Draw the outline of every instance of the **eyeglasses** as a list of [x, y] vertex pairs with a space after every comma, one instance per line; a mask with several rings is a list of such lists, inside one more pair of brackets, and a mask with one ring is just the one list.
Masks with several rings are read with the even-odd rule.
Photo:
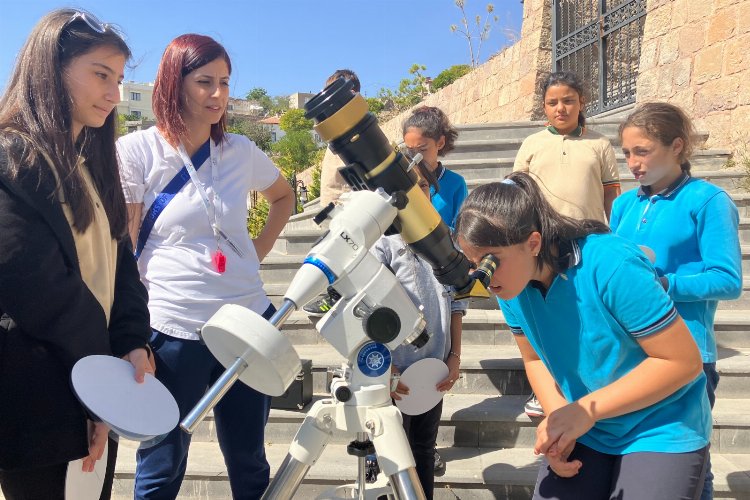
[[76, 11], [65, 24], [65, 28], [80, 19], [85, 22], [87, 26], [97, 33], [102, 34], [106, 33], [109, 30], [124, 40], [125, 38], [123, 33], [114, 25], [107, 23], [103, 23], [91, 13], [86, 12]]

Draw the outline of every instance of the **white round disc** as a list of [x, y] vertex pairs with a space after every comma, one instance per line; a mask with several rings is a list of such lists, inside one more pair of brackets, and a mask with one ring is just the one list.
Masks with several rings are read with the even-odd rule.
[[134, 376], [134, 367], [127, 361], [112, 356], [94, 355], [83, 358], [76, 363], [72, 371], [72, 385], [77, 396], [84, 406], [106, 423], [117, 433], [124, 437], [138, 441], [148, 440], [158, 435], [169, 433], [177, 424], [179, 419], [179, 410], [174, 398], [164, 385], [152, 375], [146, 373], [144, 383], [136, 383]]
[[230, 367], [239, 358], [243, 358], [247, 363], [247, 367], [240, 376], [241, 381], [259, 392], [273, 396], [281, 396], [301, 370], [301, 363], [298, 355], [288, 338], [258, 313], [237, 305], [228, 304], [221, 307], [202, 328], [202, 338], [213, 355], [226, 367]]
[[448, 376], [449, 370], [446, 364], [440, 360], [433, 358], [425, 358], [414, 363], [403, 372], [400, 379], [409, 389], [409, 395], [400, 395], [402, 400], [395, 400], [396, 405], [402, 413], [409, 415], [420, 415], [434, 408], [440, 401], [445, 393], [436, 389], [437, 384]]
[[79, 459], [68, 463], [65, 485], [65, 500], [99, 500], [104, 482], [106, 470], [108, 453], [108, 443], [105, 443], [105, 447], [101, 459], [96, 461], [92, 472], [82, 472], [83, 459]]

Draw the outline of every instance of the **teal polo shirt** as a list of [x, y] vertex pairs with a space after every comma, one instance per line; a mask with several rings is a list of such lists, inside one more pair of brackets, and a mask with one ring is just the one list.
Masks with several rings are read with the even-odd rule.
[[432, 205], [452, 232], [455, 226], [455, 221], [461, 207], [468, 194], [468, 189], [465, 179], [458, 173], [448, 170], [440, 163], [435, 172], [438, 182], [439, 189], [436, 193], [434, 187], [430, 186]]
[[651, 193], [648, 186], [626, 192], [614, 201], [610, 223], [613, 232], [637, 244], [651, 248], [656, 256], [654, 266], [658, 274], [665, 277], [669, 285], [667, 291], [694, 338], [701, 351], [703, 362], [709, 363], [717, 361], [717, 351], [714, 328], [714, 320], [719, 300], [735, 299], [740, 296], [742, 289], [741, 249], [738, 232], [739, 217], [737, 208], [728, 194], [720, 188], [708, 182], [682, 174], [672, 185], [658, 193]]
[[[621, 378], [648, 357], [636, 339], [657, 334], [674, 322], [678, 316], [672, 301], [660, 285], [654, 270], [635, 244], [612, 234], [596, 234], [570, 242], [569, 247], [560, 251], [568, 259], [567, 270], [555, 277], [547, 292], [532, 282], [514, 299], [499, 302], [510, 329], [515, 335], [525, 335], [568, 401], [572, 402]], [[659, 452], [678, 453], [699, 450], [708, 444], [711, 427], [710, 410], [705, 388], [705, 375], [701, 372], [696, 378], [665, 399], [641, 410], [599, 421], [577, 441], [600, 452], [618, 455], [636, 452]]]

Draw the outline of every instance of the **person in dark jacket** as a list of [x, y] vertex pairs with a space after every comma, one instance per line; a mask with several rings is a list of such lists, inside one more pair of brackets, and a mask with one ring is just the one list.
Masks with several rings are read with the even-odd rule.
[[[93, 422], [72, 391], [70, 379], [73, 365], [84, 356], [109, 353], [132, 362], [138, 382], [154, 371], [148, 355], [147, 340], [150, 334], [146, 290], [141, 284], [127, 233], [127, 219], [115, 152], [116, 112], [124, 65], [131, 53], [120, 35], [109, 25], [103, 24], [87, 12], [65, 9], [52, 12], [39, 21], [19, 55], [13, 75], [0, 102], [0, 354], [0, 485], [6, 500], [63, 499], [68, 462], [84, 458], [84, 471], [92, 471], [96, 460], [102, 457], [109, 430], [103, 422]], [[110, 495], [111, 482], [101, 494], [106, 498]]]

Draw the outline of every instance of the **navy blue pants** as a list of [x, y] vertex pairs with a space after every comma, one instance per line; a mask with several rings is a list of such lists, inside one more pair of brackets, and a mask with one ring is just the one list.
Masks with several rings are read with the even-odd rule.
[[[214, 409], [215, 426], [220, 447], [227, 467], [233, 498], [239, 500], [259, 499], [269, 484], [270, 468], [265, 456], [264, 443], [264, 429], [269, 415], [271, 398], [254, 390], [238, 381], [232, 387]], [[225, 369], [213, 356], [205, 345], [199, 341], [179, 339], [155, 331], [151, 343], [156, 360], [156, 376], [170, 391], [175, 398], [179, 407], [181, 420], [190, 411]], [[135, 499], [176, 499], [186, 470], [190, 435], [178, 428], [168, 434], [165, 439], [153, 446], [138, 450], [135, 480]], [[268, 319], [276, 310], [271, 306], [263, 315]]]
[[697, 500], [701, 493], [708, 453], [708, 447], [692, 452], [684, 453], [663, 453], [641, 452], [622, 455], [612, 455], [599, 452], [577, 442], [569, 458], [582, 460], [582, 466], [577, 475], [570, 478], [563, 478], [554, 473], [549, 467], [545, 458], [539, 472], [533, 496], [533, 500], [683, 500]]

